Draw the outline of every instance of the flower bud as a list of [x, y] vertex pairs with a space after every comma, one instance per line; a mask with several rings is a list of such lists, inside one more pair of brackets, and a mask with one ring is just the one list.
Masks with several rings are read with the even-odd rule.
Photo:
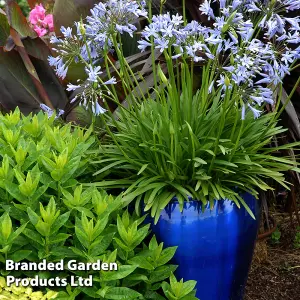
[[81, 35], [85, 35], [86, 34], [86, 30], [83, 23], [80, 23], [79, 29], [81, 34]]
[[167, 78], [163, 72], [160, 65], [158, 65], [158, 75], [163, 83], [166, 85], [170, 84], [169, 83]]
[[236, 15], [237, 11], [234, 11], [229, 17], [226, 23], [223, 27], [221, 31], [223, 33], [227, 32], [227, 31], [230, 27], [231, 26], [234, 19]]
[[224, 82], [227, 88], [228, 87], [230, 86], [230, 80], [226, 75], [225, 78]]

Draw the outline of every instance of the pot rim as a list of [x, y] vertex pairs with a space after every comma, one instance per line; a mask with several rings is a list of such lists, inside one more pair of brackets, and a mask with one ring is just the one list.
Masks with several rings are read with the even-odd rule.
[[[194, 199], [190, 196], [188, 196], [189, 200], [188, 202], [184, 197], [184, 203], [202, 203], [202, 204], [204, 203], [200, 200]], [[169, 204], [174, 203], [179, 204], [178, 198], [175, 196], [170, 200]], [[228, 198], [225, 199], [216, 199], [212, 200], [215, 202], [228, 201], [234, 201]], [[254, 198], [258, 201], [261, 199], [256, 199], [252, 194], [248, 192], [244, 192], [243, 195], [249, 195]], [[208, 200], [206, 204], [209, 204], [209, 202]]]

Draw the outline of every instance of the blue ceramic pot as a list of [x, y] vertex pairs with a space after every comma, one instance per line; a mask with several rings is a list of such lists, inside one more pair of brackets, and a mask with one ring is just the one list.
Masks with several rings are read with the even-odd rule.
[[183, 212], [179, 212], [179, 203], [175, 200], [170, 203], [162, 212], [158, 222], [155, 226], [150, 218], [146, 219], [151, 223], [151, 228], [155, 234], [159, 242], [164, 242], [164, 247], [179, 246], [172, 262], [178, 265], [176, 275], [178, 279], [191, 280], [197, 280], [197, 292], [196, 296], [202, 300], [242, 300], [245, 286], [253, 254], [255, 242], [257, 236], [260, 211], [259, 203], [254, 197], [249, 194], [241, 195], [256, 217], [255, 221], [242, 206], [239, 210], [233, 202], [228, 200], [216, 201], [212, 212], [207, 206], [202, 213], [202, 205], [200, 201], [193, 201], [187, 202], [184, 206]]

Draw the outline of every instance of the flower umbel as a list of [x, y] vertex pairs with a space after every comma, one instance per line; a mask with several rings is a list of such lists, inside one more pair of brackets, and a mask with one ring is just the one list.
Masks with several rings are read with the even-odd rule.
[[50, 65], [55, 69], [56, 73], [60, 78], [65, 79], [68, 73], [69, 67], [73, 62], [77, 63], [79, 62], [85, 65], [85, 71], [87, 78], [87, 82], [80, 82], [76, 85], [68, 85], [67, 91], [77, 91], [73, 98], [72, 102], [79, 100], [81, 105], [87, 108], [91, 107], [96, 114], [102, 113], [105, 111], [98, 103], [99, 97], [104, 97], [103, 90], [110, 93], [106, 86], [117, 84], [115, 78], [109, 78], [103, 81], [100, 77], [103, 73], [99, 64], [103, 63], [104, 57], [113, 52], [116, 44], [116, 33], [121, 35], [127, 33], [132, 37], [137, 29], [135, 25], [139, 18], [148, 16], [145, 7], [146, 3], [142, 2], [123, 0], [110, 0], [105, 2], [97, 4], [91, 11], [91, 15], [86, 18], [85, 22], [75, 22], [74, 27], [61, 28], [62, 38], [52, 36], [50, 42], [54, 45], [53, 49], [57, 54], [56, 58], [51, 56], [48, 59]]

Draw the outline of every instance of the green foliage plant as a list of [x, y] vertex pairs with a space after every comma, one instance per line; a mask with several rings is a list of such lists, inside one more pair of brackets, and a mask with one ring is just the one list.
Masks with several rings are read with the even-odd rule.
[[[77, 287], [73, 289], [68, 285], [65, 291], [61, 288], [54, 289], [58, 293], [56, 299], [117, 299], [159, 299], [195, 299], [195, 284], [181, 282], [177, 283], [172, 272], [176, 271], [176, 266], [169, 263], [176, 251], [176, 247], [163, 248], [163, 243], [158, 244], [155, 237], [149, 238], [149, 225], [144, 224], [145, 216], [141, 218], [122, 209], [122, 197], [113, 197], [94, 188], [93, 193], [89, 193], [84, 204], [75, 210], [65, 205], [65, 200], [57, 204], [53, 197], [45, 208], [40, 202], [40, 211], [34, 212], [29, 206], [26, 213], [28, 221], [18, 228], [13, 223], [7, 211], [1, 217], [2, 225], [0, 233], [0, 248], [6, 259], [11, 259], [16, 262], [25, 260], [37, 262], [42, 259], [55, 262], [62, 259], [66, 262], [71, 259], [85, 263], [93, 263], [99, 260], [108, 263], [117, 263], [118, 267], [116, 271], [98, 271], [90, 270], [88, 275], [93, 275], [93, 287]], [[1, 271], [4, 276], [8, 274], [19, 277], [29, 277], [37, 275], [43, 278], [56, 277], [64, 278], [71, 275], [86, 277], [86, 271], [72, 271], [68, 270], [49, 272], [10, 271], [5, 272], [2, 267]], [[0, 258], [1, 262], [6, 262], [1, 254]], [[171, 281], [171, 285], [167, 284], [165, 280]], [[84, 211], [89, 211], [88, 217]], [[75, 195], [76, 191], [69, 193]]]
[[90, 270], [88, 274], [93, 276], [93, 287], [79, 287], [64, 286], [52, 288], [54, 293], [44, 290], [35, 290], [1, 286], [0, 299], [35, 299], [47, 299], [55, 294], [57, 299], [167, 299], [174, 294], [177, 299], [196, 299], [194, 287], [179, 293], [177, 285], [162, 285], [166, 281], [171, 281], [170, 276], [178, 267], [169, 263], [176, 252], [176, 247], [164, 248], [163, 243], [158, 244], [155, 237], [150, 235], [149, 225], [144, 224], [145, 217], [140, 217], [122, 208], [122, 196], [113, 196], [95, 187], [86, 187], [83, 183], [91, 181], [91, 174], [96, 171], [89, 163], [95, 144], [95, 139], [92, 128], [85, 129], [57, 123], [54, 114], [50, 116], [41, 112], [36, 115], [23, 116], [18, 109], [14, 112], [0, 116], [0, 186], [1, 190], [0, 207], [0, 271], [2, 276], [13, 276], [17, 278], [67, 278], [79, 276], [86, 277], [87, 272], [70, 270], [43, 271], [5, 270], [5, 261], [9, 259], [15, 262], [39, 262], [44, 259], [48, 262], [64, 261], [66, 266], [69, 260], [75, 260], [82, 263], [93, 263], [98, 261], [117, 264], [117, 271], [100, 271]]
[[[55, 236], [55, 241], [67, 235], [59, 235], [58, 231], [66, 222], [70, 213], [66, 211], [61, 215], [55, 204], [62, 201], [62, 190], [78, 185], [78, 179], [82, 180], [91, 173], [85, 152], [95, 144], [95, 139], [92, 135], [92, 128], [87, 130], [69, 125], [62, 126], [56, 122], [54, 114], [52, 118], [41, 112], [36, 115], [23, 116], [17, 108], [14, 112], [0, 116], [0, 210], [2, 214], [1, 223], [0, 241], [2, 248], [0, 258], [2, 264], [7, 259], [11, 259], [17, 262], [32, 255], [31, 259], [39, 259], [48, 257], [49, 247], [49, 239]], [[32, 239], [34, 244], [42, 243], [45, 247], [36, 248], [40, 253], [32, 254], [31, 250], [22, 248], [26, 243], [25, 237], [26, 233]], [[31, 223], [34, 230], [25, 227]], [[38, 219], [37, 212], [41, 214], [42, 218]]]
[[93, 128], [87, 130], [74, 127], [70, 124], [62, 126], [55, 122], [55, 116], [50, 117], [43, 113], [32, 116], [24, 117], [17, 108], [14, 112], [0, 116], [0, 181], [1, 209], [6, 210], [8, 206], [14, 204], [14, 210], [10, 211], [12, 215], [24, 212], [29, 207], [35, 211], [37, 209], [42, 197], [47, 204], [53, 195], [59, 200], [63, 188], [71, 187], [78, 183], [78, 178], [82, 178], [90, 172], [88, 164], [88, 156], [85, 152], [95, 145], [95, 138], [91, 136]]
[[273, 244], [279, 244], [280, 242], [281, 235], [281, 231], [277, 228], [272, 234], [271, 236], [271, 240]]

